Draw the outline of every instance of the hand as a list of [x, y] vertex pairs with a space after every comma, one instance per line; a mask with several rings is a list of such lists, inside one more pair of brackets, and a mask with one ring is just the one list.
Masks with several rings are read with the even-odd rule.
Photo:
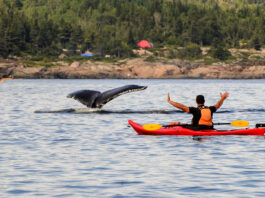
[[221, 100], [222, 98], [223, 100], [227, 98], [229, 95], [229, 93], [227, 92], [223, 93], [220, 93]]

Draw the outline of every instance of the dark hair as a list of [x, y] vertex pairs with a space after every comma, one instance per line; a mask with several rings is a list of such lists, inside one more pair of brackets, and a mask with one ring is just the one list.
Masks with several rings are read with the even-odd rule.
[[196, 102], [199, 104], [204, 104], [205, 102], [204, 96], [202, 95], [198, 95], [196, 98]]

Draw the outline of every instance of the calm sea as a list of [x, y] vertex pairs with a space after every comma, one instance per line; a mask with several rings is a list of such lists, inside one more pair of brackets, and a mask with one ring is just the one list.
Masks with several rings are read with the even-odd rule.
[[[246, 120], [250, 122], [250, 127], [254, 127], [256, 123], [265, 123], [265, 80], [11, 80], [0, 83], [1, 107], [0, 134], [0, 197], [23, 197], [27, 198], [36, 197], [111, 197], [115, 198], [128, 197], [143, 197], [147, 198], [178, 197], [264, 197], [265, 191], [265, 137], [245, 136], [221, 136], [199, 141], [187, 136], [138, 136], [128, 124], [128, 119], [144, 124], [155, 123], [163, 124], [175, 121], [190, 122], [191, 115], [178, 111], [167, 103], [167, 92], [171, 93], [171, 99], [189, 106], [194, 106], [196, 95], [201, 94], [205, 95], [207, 105], [213, 105], [218, 101], [220, 92], [228, 91], [230, 95], [218, 112], [214, 115], [214, 122], [230, 122], [234, 120]], [[145, 85], [149, 87], [146, 90], [125, 94], [109, 102], [100, 110], [91, 111], [77, 101], [65, 97], [71, 92], [83, 89], [90, 89], [103, 91], [129, 84]], [[231, 126], [218, 126], [219, 129], [237, 129]]]

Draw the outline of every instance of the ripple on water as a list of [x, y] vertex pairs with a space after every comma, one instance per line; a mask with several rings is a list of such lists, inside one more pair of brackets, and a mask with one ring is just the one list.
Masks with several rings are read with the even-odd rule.
[[[212, 137], [208, 139], [198, 139], [190, 137], [163, 136], [138, 136], [128, 125], [128, 119], [141, 123], [168, 123], [172, 121], [189, 122], [191, 118], [190, 114], [183, 113], [173, 108], [165, 101], [169, 91], [173, 100], [191, 106], [195, 105], [194, 99], [197, 94], [205, 94], [207, 105], [215, 104], [219, 99], [219, 92], [229, 91], [230, 95], [221, 108], [214, 116], [214, 121], [218, 123], [244, 119], [250, 121], [250, 127], [254, 127], [256, 123], [263, 123], [265, 119], [265, 104], [263, 99], [265, 90], [265, 80], [111, 80], [29, 80], [5, 82], [0, 88], [2, 109], [1, 114], [0, 143], [1, 147], [0, 156], [1, 196], [7, 197], [134, 197], [158, 198], [165, 197], [264, 197], [265, 169], [265, 150], [264, 137], [243, 137], [239, 136], [219, 137]], [[149, 86], [146, 90], [120, 96], [106, 104], [102, 110], [89, 110], [74, 100], [65, 98], [67, 94], [77, 90], [86, 89], [105, 90], [121, 86], [127, 84], [136, 84]], [[231, 126], [217, 126], [221, 129], [236, 129]]]

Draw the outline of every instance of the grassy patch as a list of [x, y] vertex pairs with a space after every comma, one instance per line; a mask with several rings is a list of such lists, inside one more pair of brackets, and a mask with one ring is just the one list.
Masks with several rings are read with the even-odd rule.
[[154, 62], [158, 59], [156, 57], [151, 55], [152, 56], [148, 56], [148, 57], [144, 59], [144, 61], [149, 62]]
[[246, 59], [248, 59], [250, 55], [250, 53], [248, 52], [241, 52], [240, 55], [241, 53], [241, 58]]
[[43, 67], [44, 65], [45, 64], [41, 61], [35, 61], [29, 60], [25, 60], [24, 62], [23, 60], [23, 64], [27, 67]]

